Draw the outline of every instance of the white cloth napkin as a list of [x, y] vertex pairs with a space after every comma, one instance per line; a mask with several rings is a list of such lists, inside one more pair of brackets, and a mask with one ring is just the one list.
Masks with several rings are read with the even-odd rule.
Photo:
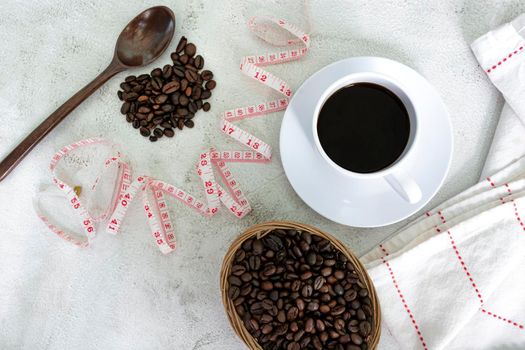
[[525, 14], [514, 21], [484, 35], [472, 44], [472, 48], [482, 68], [506, 99], [496, 134], [480, 182], [426, 214], [362, 257], [376, 286], [382, 308], [383, 330], [392, 335], [402, 349], [525, 349], [525, 125], [525, 41], [519, 32], [525, 33]]

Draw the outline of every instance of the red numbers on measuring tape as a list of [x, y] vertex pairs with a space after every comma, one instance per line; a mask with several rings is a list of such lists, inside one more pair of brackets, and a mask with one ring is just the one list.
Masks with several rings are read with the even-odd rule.
[[229, 127], [229, 129], [225, 123], [223, 127], [223, 132], [230, 134], [228, 135], [234, 134], [232, 133], [236, 130], [232, 127]]
[[260, 80], [262, 82], [266, 82], [267, 78], [267, 75], [263, 74], [260, 74], [260, 72], [256, 71], [254, 77], [256, 79]]
[[256, 150], [258, 149], [260, 145], [259, 144], [258, 142], [253, 142], [252, 144], [252, 139], [248, 139], [247, 144], [249, 146]]

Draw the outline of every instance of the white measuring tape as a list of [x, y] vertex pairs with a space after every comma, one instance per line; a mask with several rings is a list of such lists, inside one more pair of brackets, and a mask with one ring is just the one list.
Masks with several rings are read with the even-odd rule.
[[[142, 197], [142, 205], [148, 219], [152, 234], [159, 249], [166, 254], [176, 249], [176, 242], [173, 225], [166, 200], [166, 196], [175, 198], [205, 216], [212, 216], [218, 212], [221, 203], [238, 218], [242, 218], [252, 210], [235, 177], [227, 167], [227, 162], [251, 162], [262, 163], [271, 161], [271, 146], [234, 124], [235, 121], [275, 112], [286, 108], [293, 92], [286, 82], [265, 70], [263, 66], [281, 63], [299, 59], [307, 53], [309, 45], [309, 36], [285, 21], [268, 18], [252, 18], [248, 23], [250, 29], [258, 36], [269, 43], [280, 46], [287, 46], [301, 44], [302, 48], [261, 55], [242, 57], [240, 68], [243, 73], [284, 95], [279, 99], [250, 106], [237, 108], [223, 113], [220, 125], [221, 131], [251, 149], [247, 151], [217, 151], [213, 149], [201, 154], [197, 167], [197, 173], [203, 183], [206, 203], [180, 188], [148, 176], [139, 176], [133, 181], [130, 167], [123, 159], [121, 152], [109, 141], [97, 138], [83, 140], [62, 148], [53, 156], [50, 166], [53, 176], [53, 181], [82, 223], [83, 234], [71, 234], [65, 229], [55, 224], [42, 209], [41, 201], [43, 197], [54, 195], [48, 192], [41, 192], [34, 200], [35, 211], [49, 229], [65, 240], [81, 247], [88, 247], [96, 235], [95, 224], [107, 220], [106, 230], [114, 235], [118, 232], [131, 202], [138, 196]], [[95, 198], [94, 194], [99, 188], [99, 183], [107, 179], [110, 170], [115, 171], [115, 183], [107, 205], [103, 210], [99, 210], [91, 203], [85, 204], [76, 192], [71, 180], [67, 181], [57, 171], [57, 165], [68, 155], [72, 155], [82, 148], [100, 146], [110, 149], [110, 156], [105, 160], [103, 169], [90, 188], [89, 198]], [[293, 39], [278, 39], [277, 30], [293, 35]], [[214, 170], [221, 176], [225, 189], [216, 181]]]

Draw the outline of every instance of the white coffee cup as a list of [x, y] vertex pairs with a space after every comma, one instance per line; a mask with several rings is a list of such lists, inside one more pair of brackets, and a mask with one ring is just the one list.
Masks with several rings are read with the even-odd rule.
[[[410, 98], [403, 88], [401, 83], [387, 76], [381, 74], [369, 72], [362, 72], [348, 75], [333, 83], [322, 95], [317, 104], [314, 115], [312, 128], [314, 141], [317, 149], [328, 165], [347, 176], [365, 180], [375, 178], [382, 178], [389, 184], [392, 189], [400, 195], [403, 199], [412, 204], [419, 202], [423, 196], [420, 187], [410, 174], [409, 163], [410, 156], [414, 151], [417, 146], [419, 140], [418, 135], [418, 115]], [[330, 159], [324, 150], [320, 142], [317, 130], [317, 123], [321, 109], [328, 98], [337, 91], [347, 86], [358, 83], [373, 83], [384, 87], [396, 95], [403, 103], [408, 113], [410, 122], [410, 129], [409, 138], [404, 150], [397, 160], [385, 168], [379, 171], [371, 173], [358, 173], [350, 171], [340, 166]]]

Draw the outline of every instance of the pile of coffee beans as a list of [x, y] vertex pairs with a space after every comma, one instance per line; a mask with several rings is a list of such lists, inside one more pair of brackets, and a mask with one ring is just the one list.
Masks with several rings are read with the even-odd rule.
[[245, 327], [264, 350], [284, 349], [289, 350], [310, 349], [363, 350], [368, 349], [368, 339], [371, 335], [373, 325], [371, 302], [368, 290], [348, 258], [324, 238], [302, 231], [277, 229], [267, 234], [261, 239], [254, 238], [246, 240], [236, 253], [228, 280], [228, 295], [235, 305], [236, 311], [243, 321]]
[[202, 109], [206, 112], [210, 110], [210, 103], [204, 101], [211, 97], [211, 91], [217, 85], [210, 70], [201, 70], [204, 66], [204, 58], [200, 55], [196, 55], [196, 47], [193, 43], [189, 43], [183, 35], [177, 46], [176, 51], [170, 55], [174, 65], [168, 64], [161, 68], [154, 68], [150, 74], [144, 74], [137, 76], [128, 76], [120, 86], [122, 90], [118, 90], [118, 97], [122, 102], [121, 113], [125, 115], [127, 120], [135, 129], [139, 129], [140, 134], [153, 142], [162, 136], [174, 137], [176, 127], [181, 130], [185, 127], [191, 128], [195, 125], [193, 119], [198, 110]]

